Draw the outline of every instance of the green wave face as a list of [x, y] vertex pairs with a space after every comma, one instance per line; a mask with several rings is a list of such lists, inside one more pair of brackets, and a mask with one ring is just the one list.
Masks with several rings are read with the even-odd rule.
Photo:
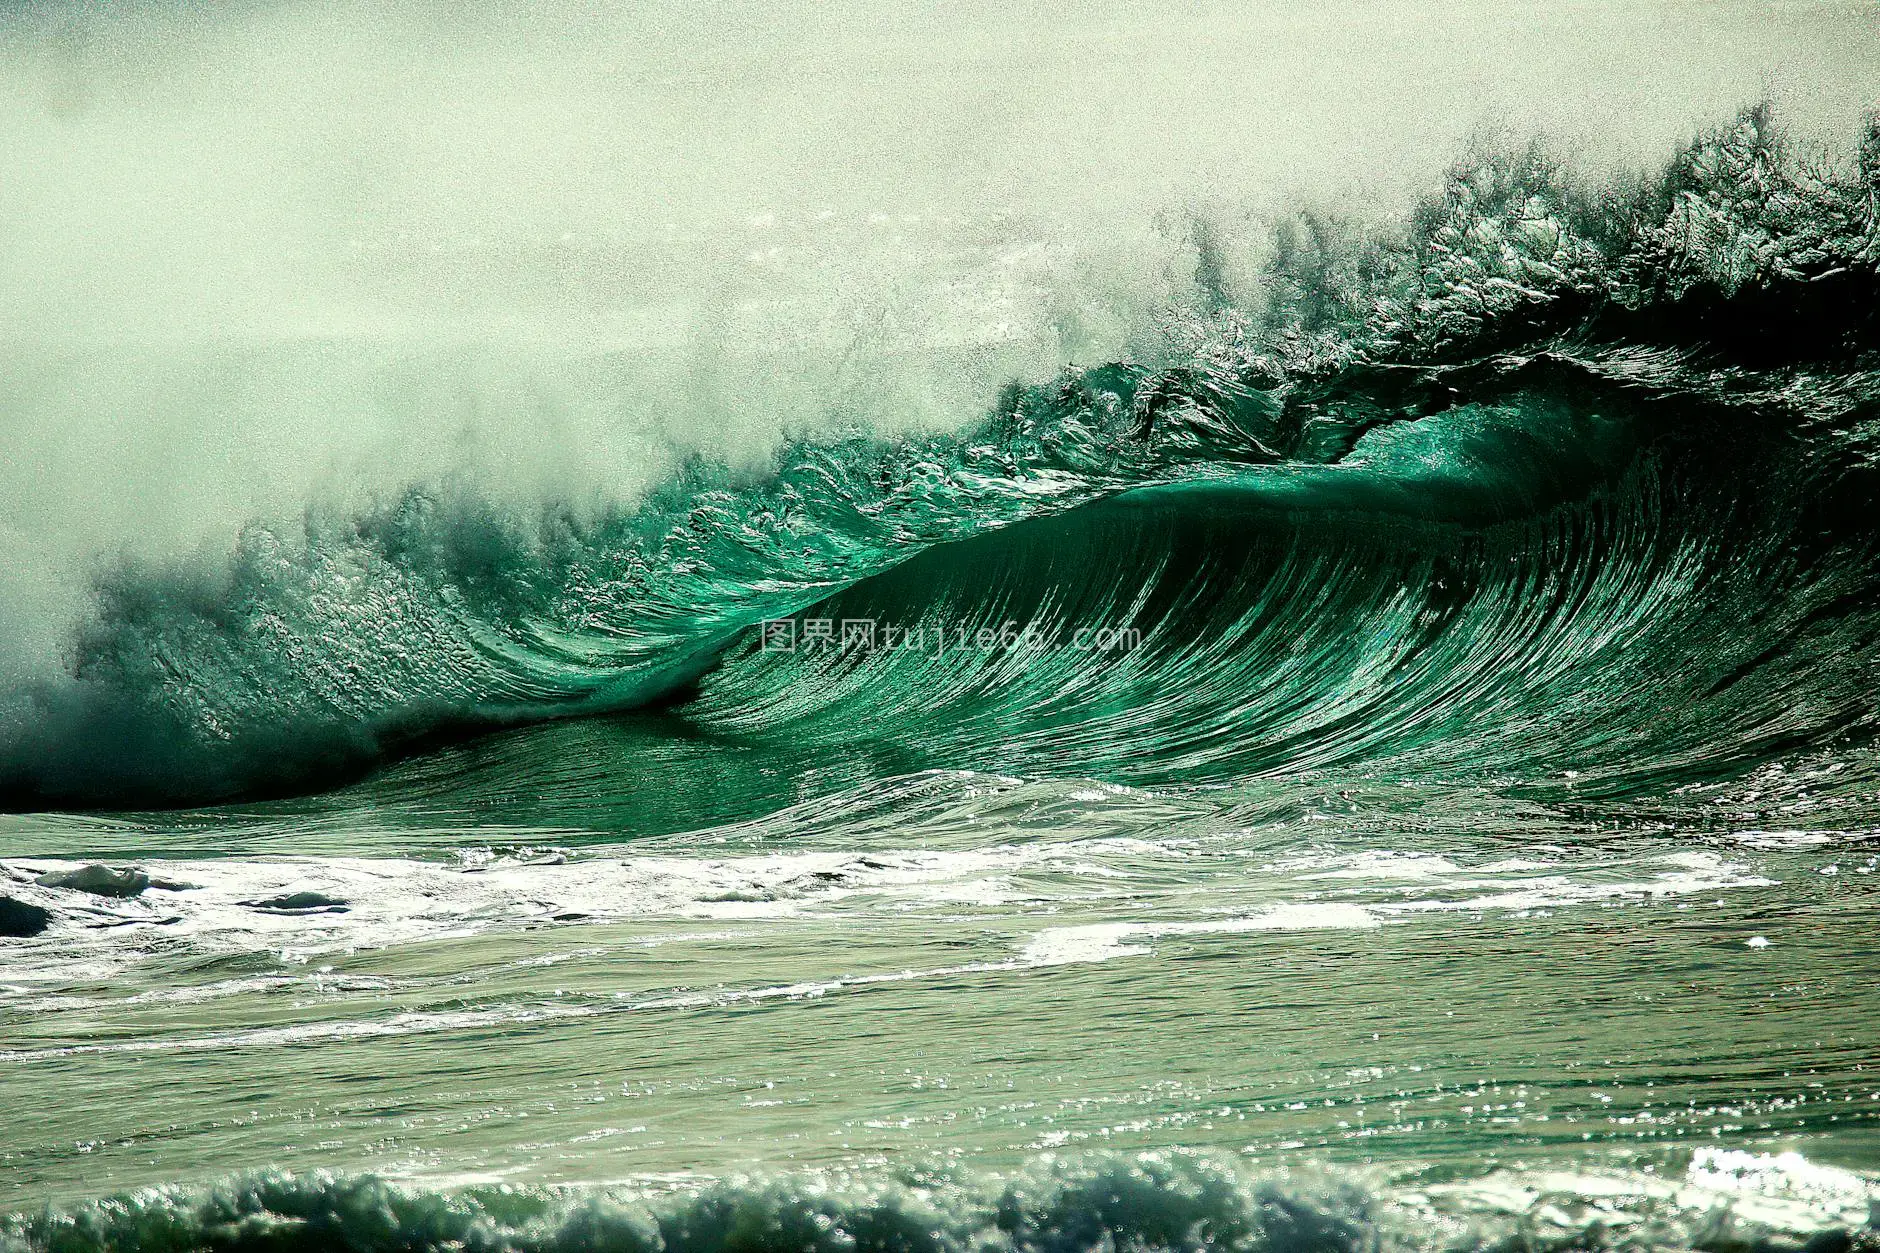
[[[1268, 306], [1234, 322], [1235, 341], [1178, 366], [1105, 365], [1007, 392], [980, 425], [959, 434], [890, 442], [864, 434], [799, 442], [758, 479], [695, 462], [645, 502], [594, 518], [554, 506], [525, 519], [462, 490], [417, 489], [364, 516], [310, 517], [302, 534], [251, 527], [225, 569], [122, 567], [103, 580], [68, 680], [17, 693], [0, 763], [5, 792], [25, 806], [188, 803], [315, 790], [445, 735], [576, 715], [621, 716], [625, 780], [649, 757], [669, 767], [656, 802], [622, 785], [611, 826], [637, 830], [761, 812], [787, 798], [774, 781], [824, 759], [852, 782], [941, 767], [1212, 787], [1315, 772], [1470, 779], [1612, 797], [1726, 776], [1786, 754], [1833, 750], [1870, 734], [1874, 650], [1875, 194], [1880, 140], [1851, 177], [1813, 174], [1786, 160], [1764, 113], [1753, 111], [1640, 192], [1587, 196], [1532, 154], [1461, 172], [1401, 241], [1284, 238], [1273, 256]], [[707, 744], [761, 779], [725, 791]]]

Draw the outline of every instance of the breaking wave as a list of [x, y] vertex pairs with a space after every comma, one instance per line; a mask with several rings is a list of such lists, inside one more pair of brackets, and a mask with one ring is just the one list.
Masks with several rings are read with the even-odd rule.
[[[1169, 361], [1110, 363], [1004, 391], [986, 418], [964, 432], [889, 441], [865, 431], [797, 438], [762, 475], [695, 460], [641, 502], [597, 513], [558, 505], [524, 517], [462, 485], [415, 488], [366, 511], [311, 510], [296, 527], [251, 524], [226, 559], [119, 566], [101, 579], [62, 676], [16, 687], [0, 707], [0, 795], [16, 808], [191, 804], [322, 788], [442, 735], [547, 719], [654, 709], [684, 734], [811, 753], [840, 745], [890, 773], [936, 766], [1067, 773], [1131, 781], [1225, 783], [1318, 769], [1490, 779], [1537, 787], [1570, 772], [1581, 795], [1671, 787], [1799, 753], [1835, 753], [1872, 735], [1880, 646], [1880, 128], [1844, 168], [1789, 152], [1765, 108], [1682, 152], [1659, 178], [1593, 188], [1537, 148], [1470, 161], [1398, 231], [1303, 215], [1276, 228], [1257, 302], [1227, 301], [1210, 237], [1197, 228], [1198, 289], [1218, 295], [1183, 326]], [[865, 622], [957, 646], [766, 648], [760, 623], [786, 618], [804, 640], [823, 622]]]
[[1387, 1189], [1309, 1167], [1265, 1177], [1228, 1158], [1198, 1153], [1046, 1156], [1008, 1173], [979, 1173], [952, 1167], [865, 1174], [753, 1176], [662, 1192], [475, 1186], [452, 1192], [411, 1191], [374, 1178], [260, 1172], [208, 1187], [151, 1189], [70, 1209], [0, 1220], [0, 1247], [14, 1253], [132, 1248], [217, 1249], [467, 1250], [471, 1253], [733, 1253], [1084, 1253], [1095, 1248], [1177, 1253], [1378, 1253], [1401, 1250], [1694, 1249], [1714, 1253], [1868, 1249], [1876, 1237], [1862, 1210], [1871, 1189], [1856, 1175], [1783, 1158], [1704, 1150], [1683, 1180], [1614, 1175], [1590, 1202], [1571, 1189], [1586, 1179], [1511, 1176]]

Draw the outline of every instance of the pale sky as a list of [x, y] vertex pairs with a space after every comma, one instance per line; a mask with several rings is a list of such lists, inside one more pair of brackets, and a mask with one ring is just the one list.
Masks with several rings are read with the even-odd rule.
[[[569, 234], [651, 241], [769, 212], [926, 213], [1014, 208], [1097, 230], [1119, 218], [1204, 200], [1243, 202], [1300, 191], [1403, 201], [1484, 127], [1549, 131], [1597, 162], [1654, 162], [1684, 137], [1764, 95], [1776, 96], [1791, 127], [1843, 139], [1880, 92], [1880, 4], [1634, 0], [1534, 4], [1503, 0], [1363, 0], [1341, 3], [1015, 3], [1008, 0], [699, 0], [619, 4], [517, 3], [16, 6], [0, 54], [0, 332], [285, 317], [295, 309], [389, 298], [345, 248], [407, 237], [518, 252], [521, 272], [542, 242]], [[394, 302], [422, 304], [427, 293], [405, 289]]]

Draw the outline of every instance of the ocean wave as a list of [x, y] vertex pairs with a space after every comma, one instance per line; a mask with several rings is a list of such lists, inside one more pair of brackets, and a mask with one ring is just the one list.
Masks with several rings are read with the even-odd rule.
[[[227, 558], [113, 568], [71, 642], [69, 674], [14, 685], [0, 704], [0, 794], [14, 808], [189, 804], [319, 789], [445, 735], [543, 719], [663, 708], [693, 735], [874, 754], [887, 772], [942, 766], [1217, 783], [1316, 769], [1472, 775], [1529, 784], [1571, 771], [1582, 794], [1677, 786], [1869, 737], [1880, 608], [1874, 562], [1880, 489], [1880, 126], [1843, 169], [1788, 152], [1767, 109], [1754, 109], [1635, 185], [1591, 187], [1536, 147], [1464, 163], [1399, 232], [1304, 216], [1279, 226], [1255, 306], [1212, 305], [1179, 328], [1171, 361], [1107, 364], [1005, 391], [984, 421], [958, 434], [891, 440], [866, 432], [798, 438], [763, 475], [693, 461], [644, 501], [599, 512], [555, 504], [524, 516], [461, 485], [416, 487], [365, 512], [311, 511], [294, 526], [252, 524]], [[766, 650], [760, 624], [851, 619], [1001, 643], [952, 651]], [[1074, 646], [1094, 631], [1131, 641], [1107, 655]]]
[[1864, 1177], [1786, 1156], [1699, 1150], [1682, 1178], [1615, 1172], [1603, 1178], [1506, 1172], [1468, 1180], [1418, 1179], [1410, 1186], [1302, 1167], [1266, 1176], [1230, 1158], [1198, 1153], [1044, 1156], [1005, 1174], [949, 1167], [671, 1181], [664, 1188], [552, 1189], [486, 1184], [442, 1192], [407, 1188], [373, 1177], [258, 1172], [206, 1187], [166, 1187], [0, 1221], [0, 1247], [11, 1253], [73, 1253], [101, 1249], [360, 1249], [654, 1253], [869, 1253], [1085, 1253], [1096, 1249], [1260, 1253], [1375, 1253], [1398, 1250], [1698, 1249], [1709, 1253], [1868, 1248], [1877, 1238], [1866, 1211], [1874, 1192]]

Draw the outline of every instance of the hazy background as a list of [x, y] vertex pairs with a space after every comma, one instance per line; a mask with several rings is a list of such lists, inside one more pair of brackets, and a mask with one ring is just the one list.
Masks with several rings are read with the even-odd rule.
[[1656, 163], [1692, 133], [1767, 95], [1793, 131], [1843, 145], [1880, 89], [1880, 7], [1873, 3], [1721, 3], [1716, 0], [1174, 4], [807, 0], [602, 4], [12, 4], [0, 9], [0, 639], [0, 664], [43, 665], [83, 602], [89, 569], [119, 553], [226, 547], [243, 521], [455, 471], [519, 496], [630, 497], [691, 445], [759, 462], [786, 426], [840, 419], [891, 428], [956, 421], [980, 409], [1000, 381], [1142, 348], [1157, 308], [1181, 297], [1189, 216], [1201, 212], [1249, 247], [1256, 214], [1298, 196], [1397, 213], [1480, 133], [1546, 131], [1594, 167]]

